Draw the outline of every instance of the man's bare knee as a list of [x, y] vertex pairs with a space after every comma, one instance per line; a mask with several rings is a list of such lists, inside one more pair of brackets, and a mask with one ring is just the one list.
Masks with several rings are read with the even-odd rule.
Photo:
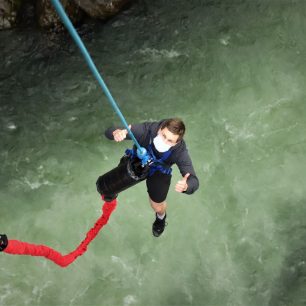
[[166, 208], [166, 201], [160, 202], [161, 203], [154, 202], [151, 198], [150, 201], [151, 206], [155, 212], [159, 214], [163, 214], [165, 212]]
[[163, 214], [165, 210], [164, 206], [155, 206], [154, 209], [155, 212], [159, 214]]

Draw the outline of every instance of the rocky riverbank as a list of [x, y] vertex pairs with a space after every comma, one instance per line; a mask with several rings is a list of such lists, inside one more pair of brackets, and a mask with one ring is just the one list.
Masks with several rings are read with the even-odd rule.
[[[21, 24], [37, 24], [39, 27], [47, 29], [60, 27], [61, 23], [50, 1], [51, 0], [0, 0], [0, 30], [13, 28]], [[86, 18], [91, 18], [105, 20], [115, 15], [136, 0], [62, 0], [61, 2], [70, 18], [74, 24], [79, 24]]]

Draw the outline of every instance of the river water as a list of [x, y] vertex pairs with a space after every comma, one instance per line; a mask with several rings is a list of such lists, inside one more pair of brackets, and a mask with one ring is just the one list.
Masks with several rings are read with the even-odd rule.
[[[301, 0], [282, 0], [146, 1], [139, 2], [107, 23], [88, 24], [79, 29], [86, 45], [128, 122], [135, 123], [171, 117], [181, 117], [187, 125], [186, 142], [200, 181], [200, 189], [192, 196], [176, 193], [173, 187], [181, 175], [175, 166], [168, 201], [168, 226], [160, 238], [153, 237], [151, 231], [154, 214], [149, 205], [144, 182], [119, 195], [118, 206], [108, 224], [90, 246], [87, 252], [64, 270], [43, 258], [0, 254], [0, 305], [180, 305], [245, 306], [306, 305], [306, 220], [306, 97], [305, 93], [306, 75], [306, 2]], [[106, 127], [121, 124], [71, 39], [65, 33], [58, 36], [29, 28], [0, 31], [1, 56], [0, 69], [0, 199], [1, 203], [0, 230], [10, 238], [48, 245], [66, 254], [76, 247], [100, 214], [102, 203], [95, 189], [95, 182], [98, 176], [116, 166], [124, 151], [131, 143], [113, 143], [103, 137]]]

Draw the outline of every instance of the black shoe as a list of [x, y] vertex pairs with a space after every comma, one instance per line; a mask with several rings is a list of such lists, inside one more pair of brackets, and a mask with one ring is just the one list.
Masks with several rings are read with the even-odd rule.
[[4, 250], [7, 246], [8, 244], [8, 240], [6, 235], [4, 234], [0, 234], [0, 252]]
[[162, 220], [158, 218], [157, 213], [156, 215], [156, 220], [154, 222], [152, 226], [152, 230], [153, 236], [158, 237], [162, 234], [164, 230], [166, 225], [167, 225], [166, 220], [166, 214]]

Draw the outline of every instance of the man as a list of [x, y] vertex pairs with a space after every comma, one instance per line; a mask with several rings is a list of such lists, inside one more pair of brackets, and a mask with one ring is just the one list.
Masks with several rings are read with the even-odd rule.
[[[195, 192], [199, 186], [199, 182], [195, 172], [183, 138], [185, 131], [185, 126], [182, 120], [176, 118], [162, 120], [159, 122], [147, 122], [140, 124], [129, 126], [132, 132], [140, 145], [153, 155], [155, 161], [146, 180], [147, 190], [151, 206], [155, 212], [156, 218], [152, 227], [153, 236], [158, 237], [163, 233], [166, 223], [166, 207], [167, 209], [166, 199], [171, 181], [171, 167], [174, 163], [177, 165], [183, 178], [176, 183], [175, 190], [180, 193], [191, 194]], [[108, 139], [120, 142], [126, 139], [131, 139], [126, 129], [114, 128], [110, 128], [105, 131], [105, 135]]]

